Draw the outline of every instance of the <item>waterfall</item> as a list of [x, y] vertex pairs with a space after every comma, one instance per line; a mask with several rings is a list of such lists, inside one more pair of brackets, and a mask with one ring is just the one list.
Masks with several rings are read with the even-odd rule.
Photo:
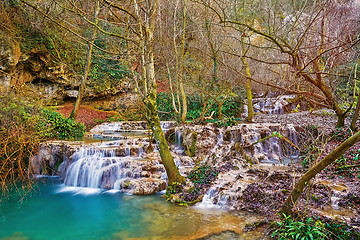
[[[123, 132], [144, 131], [148, 130], [146, 122], [142, 121], [135, 121], [133, 122], [118, 122], [104, 123], [96, 126], [89, 131], [92, 133], [97, 133], [97, 134], [101, 133], [105, 133]], [[165, 132], [172, 127], [175, 126], [176, 122], [172, 121], [162, 121], [160, 123], [163, 130]]]
[[[127, 193], [144, 195], [149, 194], [153, 194], [166, 188], [166, 174], [165, 169], [161, 162], [160, 156], [156, 145], [153, 145], [155, 151], [151, 153], [146, 151], [149, 144], [149, 133], [146, 122], [140, 121], [138, 122], [121, 122], [105, 123], [95, 126], [87, 135], [88, 138], [92, 138], [91, 141], [50, 141], [43, 144], [40, 148], [39, 154], [31, 159], [31, 173], [35, 175], [50, 174], [55, 174], [60, 176], [67, 188], [75, 188], [107, 189], [120, 190]], [[174, 122], [161, 122], [161, 126], [165, 132], [176, 124]], [[181, 158], [175, 158], [176, 165], [183, 167]], [[178, 138], [180, 144], [181, 134]]]
[[[288, 138], [294, 145], [298, 146], [298, 141], [297, 132], [293, 124], [288, 124], [287, 127], [288, 134]], [[299, 153], [297, 149], [296, 148], [291, 146], [292, 147], [288, 147], [288, 154], [290, 157], [297, 158]]]
[[206, 156], [205, 161], [206, 163], [209, 159], [209, 157], [213, 159], [215, 158], [222, 157], [219, 154], [223, 153], [220, 151], [219, 150], [220, 147], [224, 141], [224, 131], [222, 129], [218, 129], [220, 130], [218, 136], [216, 143], [216, 144], [209, 154]]
[[195, 206], [198, 208], [220, 208], [220, 205], [215, 204], [214, 201], [215, 194], [217, 190], [218, 189], [212, 188], [210, 188], [203, 197], [202, 201], [198, 204]]
[[96, 188], [113, 189], [116, 182], [123, 179], [128, 178], [136, 179], [139, 178], [142, 170], [140, 166], [136, 166], [136, 164], [132, 164], [133, 159], [129, 157], [116, 157], [116, 153], [115, 149], [108, 149], [89, 147], [81, 147], [72, 157], [72, 162], [67, 168], [64, 181], [65, 185], [79, 187], [87, 187]]
[[170, 129], [171, 127], [175, 126], [176, 122], [172, 121], [164, 121], [160, 123], [161, 125], [161, 127], [164, 133]]
[[[287, 100], [296, 97], [293, 95], [284, 95], [276, 98], [254, 98], [253, 101], [254, 113], [258, 113], [277, 114], [283, 114], [287, 111], [285, 111], [285, 106], [292, 104]], [[244, 110], [243, 117], [247, 117], [247, 104], [244, 105]], [[291, 110], [293, 109], [289, 109], [287, 110]], [[291, 108], [293, 108], [292, 105]]]
[[177, 128], [175, 128], [175, 133], [174, 152], [181, 155], [184, 154], [185, 150], [182, 145], [182, 130]]

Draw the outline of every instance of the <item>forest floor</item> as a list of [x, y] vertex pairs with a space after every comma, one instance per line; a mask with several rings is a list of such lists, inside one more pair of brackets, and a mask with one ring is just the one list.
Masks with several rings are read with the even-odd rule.
[[[87, 130], [91, 129], [93, 127], [98, 124], [108, 121], [111, 118], [117, 115], [118, 113], [114, 111], [104, 111], [96, 109], [92, 106], [88, 105], [81, 105], [76, 120], [77, 121], [84, 124]], [[59, 106], [56, 111], [63, 115], [65, 117], [69, 117], [71, 112], [72, 112], [74, 105], [74, 103], [68, 102], [61, 105]]]

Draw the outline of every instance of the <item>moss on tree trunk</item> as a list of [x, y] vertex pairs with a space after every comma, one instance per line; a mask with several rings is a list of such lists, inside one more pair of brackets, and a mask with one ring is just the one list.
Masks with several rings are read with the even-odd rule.
[[185, 181], [184, 177], [180, 173], [176, 165], [172, 156], [164, 134], [161, 127], [160, 120], [158, 114], [156, 102], [156, 82], [154, 82], [152, 90], [148, 96], [144, 100], [145, 105], [146, 109], [146, 117], [148, 125], [152, 131], [154, 135], [160, 154], [162, 162], [166, 170], [168, 177], [168, 184], [170, 185], [175, 182], [181, 183]]

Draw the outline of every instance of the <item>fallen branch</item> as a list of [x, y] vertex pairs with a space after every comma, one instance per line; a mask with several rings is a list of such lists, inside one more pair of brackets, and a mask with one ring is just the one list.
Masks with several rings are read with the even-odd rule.
[[360, 164], [356, 164], [354, 165], [348, 165], [336, 168], [335, 170], [337, 171], [341, 171], [346, 169], [360, 167]]

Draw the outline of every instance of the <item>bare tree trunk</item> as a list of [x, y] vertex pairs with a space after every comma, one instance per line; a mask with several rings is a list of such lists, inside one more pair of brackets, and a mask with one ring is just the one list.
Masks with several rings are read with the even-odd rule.
[[168, 64], [169, 63], [166, 63], [168, 75], [169, 85], [171, 94], [173, 109], [174, 107], [175, 114], [177, 114], [177, 116], [180, 112], [180, 105], [179, 107], [179, 111], [176, 105], [174, 94], [173, 88], [172, 85], [172, 79], [170, 71]]
[[[94, 43], [96, 35], [97, 28], [98, 27], [94, 26], [93, 32], [89, 43], [87, 55], [86, 66], [85, 64], [84, 74], [82, 78], [75, 105], [69, 117], [69, 118], [76, 119], [80, 106], [85, 89], [85, 85], [87, 80], [90, 69], [92, 53]], [[94, 17], [96, 26], [98, 23], [98, 15], [100, 10], [100, 6], [99, 1], [96, 1], [96, 5]]]
[[[181, 43], [180, 48], [180, 53], [179, 53], [177, 44], [176, 40], [177, 34], [176, 25], [177, 5], [178, 7], [179, 0], [177, 0], [176, 7], [174, 13], [173, 37], [173, 41], [176, 63], [176, 77], [178, 81], [177, 94], [177, 99], [179, 107], [175, 112], [176, 114], [180, 115], [182, 123], [185, 123], [187, 116], [187, 111], [188, 113], [186, 94], [184, 90], [184, 83], [183, 85], [184, 77], [185, 46], [186, 36], [186, 26], [187, 0], [183, 0], [182, 23]], [[180, 103], [179, 90], [181, 95], [181, 101]], [[174, 103], [174, 97], [172, 97], [173, 101]]]
[[247, 101], [248, 115], [246, 119], [247, 122], [253, 122], [254, 116], [253, 104], [252, 100], [251, 81], [251, 73], [249, 65], [245, 56], [246, 53], [244, 39], [242, 36], [242, 50], [243, 52], [241, 58], [243, 64], [245, 68], [247, 78], [246, 81], [246, 85], [245, 85]]
[[292, 209], [295, 205], [299, 197], [303, 191], [305, 187], [314, 176], [325, 168], [333, 162], [348, 150], [352, 146], [360, 140], [360, 131], [355, 134], [346, 140], [335, 149], [332, 151], [319, 162], [308, 170], [300, 179], [298, 183], [294, 187], [294, 188], [290, 195], [284, 203], [282, 207], [278, 213], [283, 213], [287, 214], [291, 213]]
[[186, 10], [187, 4], [187, 0], [184, 0], [183, 13], [183, 19], [182, 40], [181, 49], [180, 76], [179, 81], [180, 79], [180, 83], [179, 85], [182, 98], [182, 113], [181, 120], [182, 118], [182, 123], [185, 123], [187, 116], [187, 110], [188, 112], [187, 106], [187, 102], [186, 95], [184, 89], [183, 83], [184, 79], [184, 68], [185, 54], [186, 26], [186, 14], [187, 8]]
[[[351, 127], [350, 127], [354, 132], [356, 128], [356, 122], [358, 118], [360, 109], [360, 92], [358, 95], [356, 108], [354, 114], [351, 124]], [[355, 66], [354, 75], [355, 82], [355, 86], [356, 86], [356, 82], [357, 72], [358, 62]], [[357, 89], [354, 89], [354, 93], [355, 95], [355, 90]]]

